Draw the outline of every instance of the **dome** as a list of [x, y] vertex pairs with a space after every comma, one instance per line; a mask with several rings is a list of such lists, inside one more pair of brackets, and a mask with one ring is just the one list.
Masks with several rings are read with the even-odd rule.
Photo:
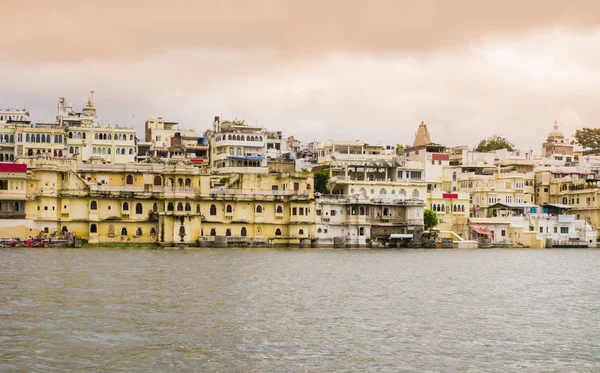
[[548, 136], [548, 140], [559, 139], [564, 139], [564, 135], [559, 129], [558, 131], [558, 126], [555, 122], [554, 129], [554, 130], [550, 132]]

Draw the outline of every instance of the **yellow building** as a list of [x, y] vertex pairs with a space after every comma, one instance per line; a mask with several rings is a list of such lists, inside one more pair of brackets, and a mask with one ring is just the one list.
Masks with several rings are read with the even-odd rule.
[[207, 244], [250, 244], [254, 243], [297, 244], [312, 237], [314, 226], [314, 200], [312, 175], [308, 173], [254, 175], [238, 175], [216, 179], [198, 168], [183, 162], [163, 164], [82, 164], [75, 161], [42, 156], [21, 158], [29, 167], [27, 190], [26, 218], [31, 221], [31, 234], [18, 234], [22, 238], [53, 233], [59, 235], [69, 232], [92, 243], [152, 243], [197, 245], [200, 241]]

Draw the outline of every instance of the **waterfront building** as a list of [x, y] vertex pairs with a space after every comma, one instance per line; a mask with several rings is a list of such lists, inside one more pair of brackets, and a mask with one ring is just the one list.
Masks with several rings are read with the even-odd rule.
[[482, 218], [470, 218], [471, 238], [476, 239], [483, 237], [488, 238], [492, 244], [507, 245], [519, 245], [536, 248], [581, 246], [586, 247], [595, 245], [597, 233], [585, 220], [579, 219], [576, 215], [568, 213], [569, 206], [550, 204], [539, 206], [534, 205], [522, 206], [516, 206], [512, 204], [498, 203], [489, 207], [493, 212], [492, 217]]
[[100, 162], [81, 163], [75, 160], [38, 156], [19, 159], [30, 169], [27, 176], [22, 175], [19, 182], [31, 179], [27, 184], [26, 225], [30, 230], [26, 236], [22, 230], [9, 230], [23, 225], [23, 220], [5, 220], [7, 236], [25, 238], [29, 236], [60, 235], [67, 231], [91, 243], [151, 243], [197, 245], [201, 242], [211, 244], [215, 242], [245, 244], [259, 243], [290, 244], [308, 243], [314, 232], [314, 197], [311, 173], [252, 175], [238, 175], [227, 177], [212, 177], [202, 169], [185, 162], [130, 164], [107, 164]]
[[[173, 152], [172, 145], [173, 147], [172, 139], [175, 137], [186, 139], [199, 139], [194, 130], [183, 130], [179, 128], [179, 122], [166, 121], [161, 117], [157, 118], [149, 118], [145, 123], [145, 142], [151, 144], [150, 148], [148, 150], [148, 155], [168, 159]], [[206, 158], [205, 154], [201, 157]], [[207, 149], [202, 149], [203, 151]]]
[[210, 158], [211, 168], [213, 172], [221, 174], [238, 173], [268, 173], [268, 169], [266, 155], [266, 132], [260, 127], [247, 125], [242, 121], [221, 121], [219, 117], [215, 117], [213, 125], [213, 131], [210, 136]]
[[11, 237], [14, 235], [25, 237], [31, 234], [30, 231], [33, 227], [30, 220], [26, 220], [27, 189], [31, 180], [31, 176], [27, 170], [27, 166], [23, 164], [5, 163], [0, 163], [0, 237]]
[[316, 201], [315, 211], [316, 233], [319, 246], [341, 246], [345, 245], [363, 247], [389, 243], [391, 235], [399, 235], [404, 238], [403, 242], [406, 246], [414, 240], [421, 242], [419, 237], [423, 230], [423, 212], [424, 204], [422, 200], [389, 195], [382, 195], [374, 197], [368, 197], [360, 193], [350, 195], [343, 195], [337, 194], [320, 196]]

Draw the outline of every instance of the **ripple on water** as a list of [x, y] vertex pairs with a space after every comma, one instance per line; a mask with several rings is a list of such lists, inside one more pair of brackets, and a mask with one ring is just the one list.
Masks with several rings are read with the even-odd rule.
[[353, 371], [362, 372], [433, 371], [437, 372], [600, 371], [600, 348], [597, 340], [600, 330], [600, 297], [596, 288], [600, 251], [577, 250], [545, 251], [511, 250], [403, 250], [275, 250], [271, 249], [175, 251], [111, 250], [0, 250], [0, 371], [44, 372], [49, 371], [147, 372], [182, 371]]

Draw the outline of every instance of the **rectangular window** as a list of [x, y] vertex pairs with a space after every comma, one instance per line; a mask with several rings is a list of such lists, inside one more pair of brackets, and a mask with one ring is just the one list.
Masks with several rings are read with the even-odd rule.
[[300, 184], [297, 182], [295, 182], [294, 185], [294, 190], [297, 191], [300, 189]]
[[558, 231], [557, 227], [555, 225], [554, 229], [554, 233], [557, 233]]
[[539, 233], [543, 233], [543, 227], [540, 227], [539, 229]]
[[297, 209], [298, 208], [294, 207], [292, 209], [292, 215], [295, 216], [297, 215]]
[[319, 209], [316, 210], [316, 215], [319, 216], [321, 216], [321, 210]]
[[505, 230], [501, 230], [501, 236], [504, 237], [506, 236], [506, 231]]
[[300, 207], [302, 208], [299, 208], [299, 215], [302, 216], [304, 215], [304, 208]]
[[278, 189], [278, 185], [272, 185], [272, 191], [277, 191]]
[[336, 210], [331, 210], [330, 214], [331, 216], [335, 216], [336, 214]]
[[560, 227], [560, 233], [563, 234], [568, 234], [569, 232], [569, 228], [567, 227]]

